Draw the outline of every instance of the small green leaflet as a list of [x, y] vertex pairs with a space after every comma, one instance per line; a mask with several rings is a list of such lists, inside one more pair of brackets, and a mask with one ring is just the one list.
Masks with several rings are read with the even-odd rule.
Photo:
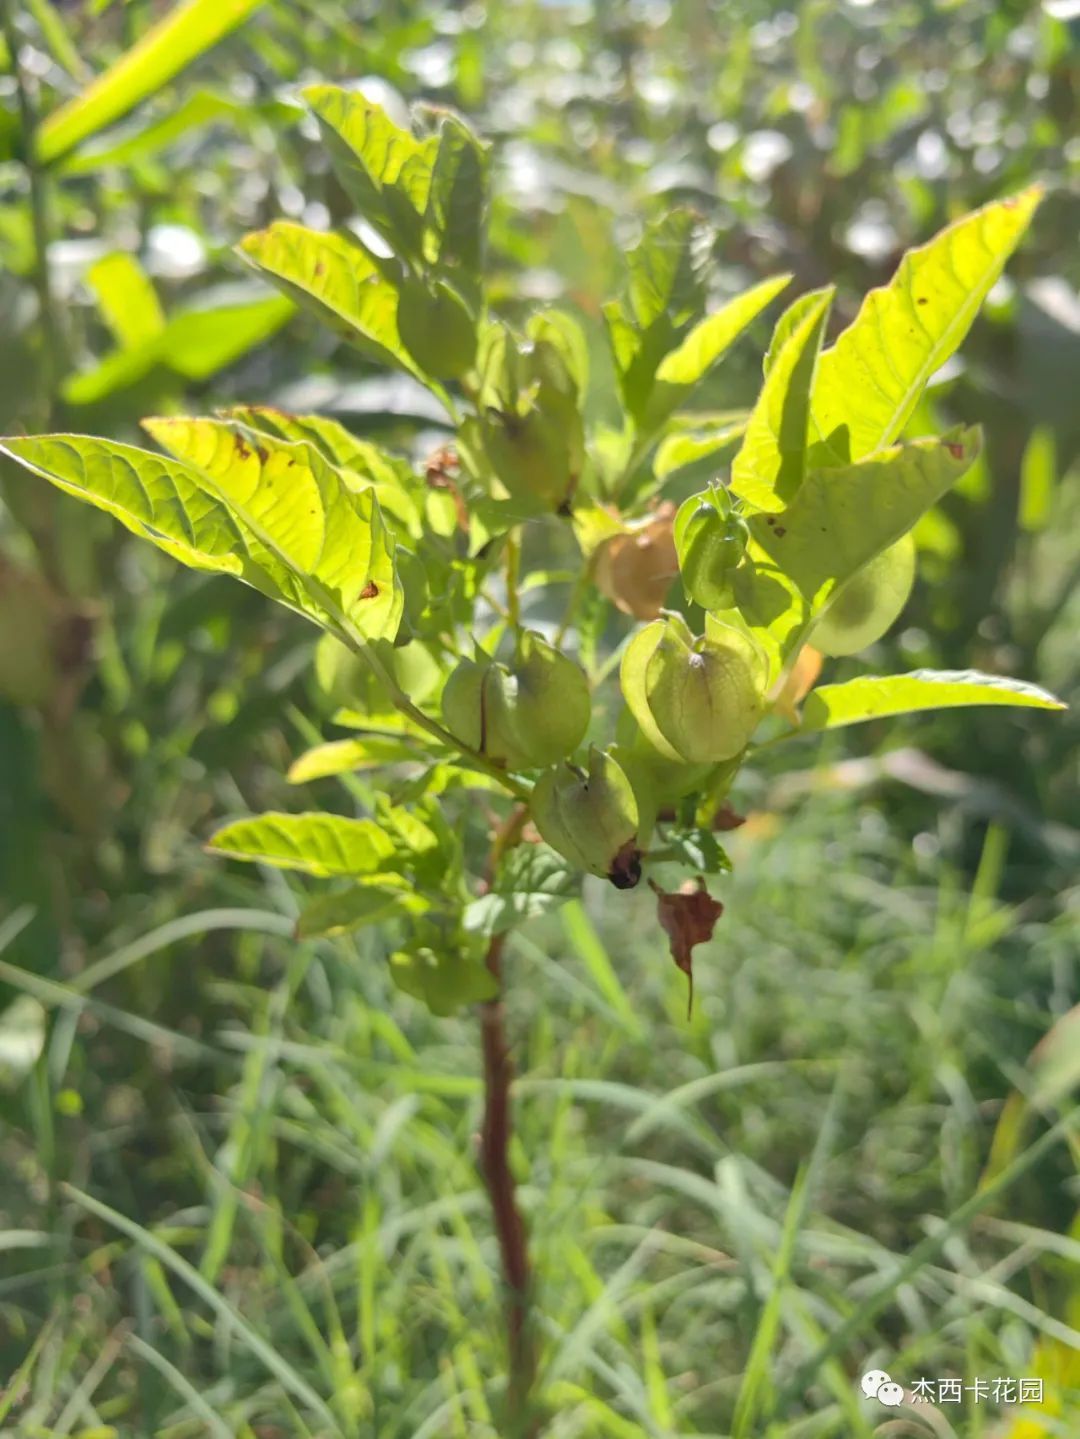
[[338, 936], [372, 924], [383, 924], [392, 919], [423, 914], [430, 906], [425, 899], [410, 888], [390, 886], [389, 881], [398, 877], [391, 875], [380, 876], [378, 882], [358, 884], [342, 892], [317, 896], [304, 907], [297, 922], [297, 937], [301, 939]]
[[545, 844], [523, 844], [510, 851], [500, 866], [493, 889], [469, 904], [465, 911], [464, 924], [467, 931], [488, 936], [506, 931], [529, 919], [559, 907], [580, 892], [581, 875], [562, 857]]
[[803, 705], [801, 730], [809, 731], [835, 728], [901, 714], [955, 707], [992, 705], [1062, 710], [1067, 707], [1050, 693], [1032, 684], [1017, 680], [970, 671], [919, 671], [891, 676], [863, 676], [844, 683], [821, 686], [812, 692]]

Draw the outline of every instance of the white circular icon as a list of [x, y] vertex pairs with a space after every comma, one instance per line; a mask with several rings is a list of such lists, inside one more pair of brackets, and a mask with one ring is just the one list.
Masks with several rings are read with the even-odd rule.
[[880, 1403], [888, 1407], [898, 1407], [904, 1399], [904, 1388], [899, 1384], [888, 1380], [878, 1388], [876, 1397]]
[[864, 1396], [868, 1398], [878, 1397], [881, 1387], [891, 1383], [890, 1377], [885, 1371], [873, 1370], [863, 1374], [861, 1381], [861, 1389]]

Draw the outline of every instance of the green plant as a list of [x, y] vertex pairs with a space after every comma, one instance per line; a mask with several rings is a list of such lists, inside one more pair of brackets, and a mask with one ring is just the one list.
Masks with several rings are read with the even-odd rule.
[[[394, 982], [439, 1013], [481, 1001], [486, 1099], [481, 1152], [507, 1279], [510, 1364], [506, 1424], [531, 1433], [538, 1342], [529, 1320], [530, 1268], [510, 1163], [509, 1057], [500, 1005], [504, 936], [518, 921], [571, 899], [586, 871], [630, 890], [647, 874], [676, 963], [690, 976], [694, 947], [711, 936], [721, 910], [706, 884], [730, 866], [716, 835], [736, 772], [758, 745], [904, 712], [984, 703], [1060, 709], [1052, 695], [1021, 682], [967, 672], [868, 676], [806, 692], [798, 662], [822, 628], [848, 624], [834, 651], [874, 640], [903, 602], [890, 556], [910, 553], [906, 535], [977, 458], [981, 437], [970, 427], [931, 438], [901, 439], [927, 380], [958, 346], [1038, 205], [1037, 187], [973, 213], [909, 256], [830, 348], [822, 349], [833, 290], [800, 295], [776, 323], [757, 403], [726, 432], [742, 438], [725, 487], [693, 497], [674, 515], [682, 421], [699, 383], [789, 282], [771, 278], [711, 311], [708, 302], [709, 232], [682, 210], [647, 228], [629, 256], [627, 293], [604, 308], [623, 413], [620, 429], [586, 428], [590, 352], [579, 321], [562, 310], [536, 308], [514, 327], [489, 309], [485, 258], [488, 151], [456, 116], [436, 113], [417, 134], [402, 131], [362, 95], [321, 85], [305, 92], [341, 183], [368, 228], [327, 234], [282, 221], [241, 241], [245, 260], [370, 357], [403, 370], [444, 405], [449, 439], [420, 467], [354, 437], [335, 422], [266, 408], [231, 408], [211, 418], [158, 417], [143, 423], [165, 454], [79, 435], [6, 439], [5, 453], [195, 569], [237, 577], [321, 628], [320, 672], [357, 736], [319, 746], [296, 764], [298, 780], [377, 768], [384, 788], [368, 813], [268, 813], [231, 822], [210, 840], [215, 852], [336, 881], [299, 916], [306, 938], [379, 924]], [[652, 622], [620, 629], [593, 584], [606, 551], [651, 526], [666, 534], [687, 575], [657, 600], [652, 577], [619, 568], [617, 607]], [[546, 568], [546, 555], [577, 546], [568, 575]], [[566, 587], [562, 619], [551, 624], [546, 607]], [[617, 721], [616, 668], [629, 717]]]

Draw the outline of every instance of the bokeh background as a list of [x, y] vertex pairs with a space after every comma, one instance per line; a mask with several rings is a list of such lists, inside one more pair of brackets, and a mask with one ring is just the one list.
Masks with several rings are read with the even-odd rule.
[[[919, 527], [920, 583], [902, 624], [869, 658], [884, 667], [974, 667], [1032, 678], [1075, 704], [1069, 715], [969, 710], [859, 730], [762, 755], [742, 784], [724, 921], [697, 957], [694, 1018], [647, 901], [589, 884], [584, 901], [526, 927], [509, 949], [509, 1019], [520, 1071], [516, 1160], [533, 1239], [553, 1436], [871, 1435], [888, 1415], [857, 1398], [857, 1375], [876, 1366], [902, 1379], [1042, 1376], [1045, 1403], [1021, 1410], [971, 1399], [892, 1431], [1033, 1439], [1080, 1434], [1080, 1142], [1068, 1123], [1080, 1078], [1080, 776], [1075, 702], [1080, 691], [1080, 7], [1068, 0], [618, 1], [573, 4], [265, 1], [133, 109], [44, 167], [26, 143], [30, 128], [126, 53], [169, 8], [146, 0], [2, 0], [0, 100], [0, 430], [80, 429], [135, 440], [140, 415], [247, 401], [324, 411], [406, 453], [437, 443], [439, 413], [410, 382], [387, 378], [249, 279], [230, 247], [243, 232], [283, 214], [327, 226], [350, 212], [292, 95], [307, 80], [356, 81], [397, 116], [415, 102], [457, 106], [497, 147], [492, 267], [502, 308], [548, 298], [573, 306], [591, 333], [596, 423], [613, 409], [600, 315], [642, 219], [690, 203], [717, 226], [721, 290], [788, 268], [802, 289], [836, 278], [842, 319], [912, 245], [958, 214], [1040, 177], [1051, 187], [1029, 237], [956, 360], [934, 379], [916, 428], [976, 420], [987, 428], [986, 458]], [[313, 632], [242, 588], [179, 570], [107, 521], [8, 467], [0, 473], [0, 1434], [110, 1436], [491, 1436], [504, 1344], [493, 1238], [474, 1156], [480, 1089], [475, 1018], [435, 1021], [386, 981], [377, 934], [298, 947], [289, 937], [300, 891], [288, 877], [225, 865], [200, 847], [217, 820], [245, 809], [341, 804], [331, 784], [290, 790], [283, 772], [330, 721], [312, 675]], [[754, 394], [767, 327], [724, 365], [709, 402], [736, 408]]]

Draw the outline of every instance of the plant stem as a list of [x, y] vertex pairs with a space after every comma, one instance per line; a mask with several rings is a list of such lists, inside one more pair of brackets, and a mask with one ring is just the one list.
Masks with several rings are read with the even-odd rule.
[[19, 112], [24, 165], [28, 176], [30, 213], [34, 245], [34, 283], [38, 298], [42, 343], [40, 382], [44, 422], [48, 427], [53, 413], [55, 385], [59, 377], [60, 353], [60, 333], [52, 290], [48, 253], [48, 206], [45, 176], [37, 156], [37, 127], [34, 101], [20, 61], [20, 43], [14, 20], [13, 0], [0, 0], [0, 18], [15, 86]]
[[517, 1203], [516, 1188], [508, 1156], [512, 1127], [510, 1096], [513, 1068], [506, 1037], [502, 993], [502, 953], [505, 936], [500, 934], [490, 940], [486, 964], [499, 985], [499, 995], [481, 1006], [481, 1014], [485, 1102], [481, 1142], [481, 1166], [489, 1194], [505, 1284], [509, 1359], [507, 1410], [515, 1432], [525, 1436], [535, 1432], [529, 1418], [530, 1396], [536, 1372], [535, 1340], [530, 1319], [531, 1270], [524, 1222]]

